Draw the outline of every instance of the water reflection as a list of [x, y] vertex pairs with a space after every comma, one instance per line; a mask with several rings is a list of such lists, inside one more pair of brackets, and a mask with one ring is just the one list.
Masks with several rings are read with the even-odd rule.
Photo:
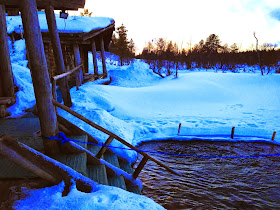
[[[152, 155], [162, 161], [172, 168], [180, 172], [183, 175], [180, 177], [169, 173], [150, 160], [138, 177], [143, 181], [143, 194], [153, 199], [168, 209], [211, 209], [215, 208], [224, 209], [276, 209], [280, 207], [280, 156], [251, 158], [243, 158], [225, 159], [219, 158], [203, 159], [201, 158], [159, 155]], [[243, 142], [237, 143], [223, 142], [188, 141], [190, 142], [166, 141], [164, 142], [151, 142], [140, 145], [139, 148], [146, 150], [158, 151], [190, 155], [206, 155], [229, 156], [254, 155], [280, 153], [280, 146], [273, 146], [269, 144], [261, 143], [247, 143]]]

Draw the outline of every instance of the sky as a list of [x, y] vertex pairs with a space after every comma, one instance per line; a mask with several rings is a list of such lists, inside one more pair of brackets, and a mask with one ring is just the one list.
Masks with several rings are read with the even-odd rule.
[[128, 37], [133, 39], [140, 52], [147, 42], [160, 37], [175, 41], [180, 46], [187, 47], [198, 43], [201, 39], [205, 39], [211, 34], [217, 34], [223, 43], [231, 44], [236, 43], [243, 48], [247, 48], [256, 42], [252, 32], [256, 32], [259, 43], [280, 43], [280, 0], [183, 0], [164, 1], [160, 0], [143, 0], [139, 1], [123, 0], [108, 0], [104, 1], [92, 0], [86, 0], [85, 8], [88, 8], [94, 14], [91, 16], [105, 16], [115, 18], [117, 28], [123, 23], [126, 27], [128, 31]]

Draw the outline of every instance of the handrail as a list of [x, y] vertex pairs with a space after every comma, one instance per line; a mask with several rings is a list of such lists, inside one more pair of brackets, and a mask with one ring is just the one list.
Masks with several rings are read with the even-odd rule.
[[[120, 137], [106, 129], [94, 123], [88, 119], [78, 113], [74, 111], [68, 107], [54, 100], [53, 99], [53, 104], [58, 107], [78, 118], [86, 123], [90, 125], [96, 129], [103, 132], [104, 133], [117, 140], [126, 146], [134, 150], [138, 153], [142, 155], [150, 160], [165, 168], [168, 171], [174, 174], [179, 175], [181, 175], [167, 166], [149, 155], [144, 152], [138, 150], [138, 148], [130, 144]], [[138, 175], [140, 173], [139, 171]]]
[[[80, 65], [67, 72], [57, 75], [53, 77], [51, 83], [52, 81], [52, 91], [53, 99], [56, 100], [57, 100], [56, 89], [56, 82], [57, 80], [65, 77], [73, 73], [81, 68], [84, 64], [80, 64]], [[78, 86], [79, 86], [78, 81], [77, 75], [76, 77], [76, 84], [77, 90], [79, 89]]]
[[75, 72], [75, 71], [80, 69], [83, 65], [83, 64], [80, 65], [67, 72], [57, 75], [53, 77], [53, 80], [57, 80], [67, 76]]

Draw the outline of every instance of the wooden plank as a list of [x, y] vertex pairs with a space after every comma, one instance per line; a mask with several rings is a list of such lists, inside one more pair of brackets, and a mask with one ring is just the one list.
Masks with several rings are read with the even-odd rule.
[[[39, 24], [36, 4], [36, 0], [21, 0], [20, 3], [23, 26], [25, 33], [25, 39], [28, 50], [29, 55], [29, 59], [31, 67], [31, 73], [34, 89], [40, 124], [42, 136], [51, 137], [58, 135], [58, 128], [56, 114], [54, 107], [52, 103], [52, 96], [48, 71], [44, 50], [42, 39], [41, 32]], [[56, 142], [45, 140], [44, 145], [46, 153], [59, 153], [59, 148]]]
[[65, 182], [66, 186], [70, 187], [72, 185], [71, 180], [72, 178], [76, 183], [77, 189], [84, 192], [91, 192], [96, 183], [80, 174], [77, 174], [77, 172], [70, 168], [56, 164], [55, 161], [41, 153], [34, 150], [27, 146], [20, 143], [8, 136], [5, 135], [0, 138], [0, 154], [9, 160], [39, 176], [44, 179], [56, 184], [60, 183], [61, 181]]
[[83, 63], [82, 70], [83, 68], [83, 75], [84, 75], [89, 72], [89, 67], [88, 69], [89, 65], [88, 67], [89, 63], [88, 65], [88, 52], [87, 47], [83, 46], [82, 45], [81, 52], [81, 63]]
[[94, 65], [94, 74], [97, 75], [98, 75], [98, 70], [97, 59], [96, 54], [97, 56], [96, 48], [96, 44], [94, 39], [91, 44], [92, 48], [93, 63]]
[[[55, 63], [56, 67], [56, 73], [59, 74], [65, 73], [65, 68], [62, 51], [59, 37], [57, 27], [54, 11], [54, 8], [51, 6], [46, 6], [45, 11], [48, 27], [52, 45], [54, 56]], [[67, 78], [62, 78], [62, 79], [58, 81], [58, 85], [59, 85], [64, 103], [66, 106], [71, 107], [72, 103], [70, 94], [69, 89]]]
[[0, 77], [2, 86], [2, 91], [1, 91], [3, 95], [0, 95], [1, 96], [5, 96], [10, 97], [14, 95], [14, 86], [12, 69], [11, 64], [9, 48], [8, 41], [7, 31], [6, 20], [6, 16], [5, 7], [4, 5], [0, 5], [0, 65]]
[[101, 56], [102, 60], [103, 72], [104, 77], [107, 77], [107, 72], [106, 63], [105, 50], [104, 45], [104, 41], [103, 36], [100, 40], [101, 47], [100, 45], [101, 49]]

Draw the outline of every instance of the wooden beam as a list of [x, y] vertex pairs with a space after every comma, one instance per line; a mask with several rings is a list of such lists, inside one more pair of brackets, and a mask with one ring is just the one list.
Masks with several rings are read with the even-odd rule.
[[0, 138], [0, 154], [9, 160], [13, 162], [21, 167], [26, 169], [37, 175], [42, 178], [51, 182], [57, 184], [64, 180], [66, 186], [70, 187], [72, 185], [71, 180], [72, 178], [76, 183], [77, 189], [84, 192], [91, 192], [96, 183], [80, 174], [79, 174], [74, 170], [62, 164], [60, 165], [57, 164], [56, 161], [33, 149], [21, 143], [6, 135], [5, 135]]
[[97, 56], [96, 48], [96, 44], [94, 39], [91, 44], [92, 48], [93, 63], [94, 65], [94, 74], [97, 75], [98, 75], [98, 70], [97, 59], [96, 54]]
[[[57, 27], [54, 11], [54, 8], [51, 6], [49, 6], [45, 8], [46, 17], [48, 25], [49, 32], [51, 40], [54, 56], [55, 63], [56, 67], [56, 73], [59, 74], [65, 73], [65, 68], [62, 51], [59, 37]], [[57, 82], [61, 91], [63, 100], [65, 105], [71, 108], [72, 104], [67, 78], [64, 78]]]
[[12, 97], [14, 94], [14, 87], [13, 76], [10, 58], [10, 54], [9, 49], [7, 32], [6, 17], [5, 7], [4, 5], [0, 5], [0, 76], [2, 87], [2, 91], [1, 91], [3, 95], [0, 95], [1, 96]]
[[87, 33], [83, 36], [83, 40], [85, 41], [91, 39], [92, 39], [100, 34], [110, 30], [114, 30], [115, 24], [115, 22], [112, 23], [108, 26], [105, 28], [97, 30], [94, 30], [88, 33]]
[[98, 153], [97, 153], [96, 157], [99, 159], [100, 159], [107, 149], [109, 147], [105, 147], [110, 145], [110, 144], [114, 139], [114, 137], [110, 136], [106, 141], [106, 142], [103, 144], [107, 146], [102, 146], [102, 147]]
[[14, 97], [0, 97], [0, 105], [5, 105], [10, 106], [14, 104], [15, 104], [16, 100], [16, 98]]
[[[75, 60], [75, 64], [76, 66], [80, 66], [81, 64], [81, 59], [79, 45], [75, 44], [73, 45]], [[79, 86], [82, 84], [83, 79], [82, 68], [80, 68], [80, 69], [76, 71], [76, 78], [78, 78]]]
[[136, 169], [135, 170], [133, 174], [133, 178], [136, 179], [139, 175], [141, 171], [144, 167], [148, 160], [148, 159], [145, 155], [143, 158]]
[[[38, 112], [39, 117], [42, 136], [51, 137], [58, 135], [58, 128], [56, 114], [55, 109], [52, 103], [52, 96], [48, 71], [44, 50], [42, 39], [41, 32], [39, 24], [36, 4], [36, 0], [21, 0], [20, 3], [21, 14], [25, 35], [24, 33], [26, 44], [28, 49], [29, 59], [31, 67], [31, 72], [35, 95]], [[43, 140], [46, 153], [54, 154], [59, 152], [59, 148], [57, 142]]]
[[106, 62], [105, 51], [104, 45], [104, 41], [103, 37], [100, 38], [101, 56], [102, 60], [103, 72], [104, 77], [107, 77], [108, 72], [107, 74]]
[[[38, 9], [43, 9], [50, 4], [57, 10], [63, 9], [68, 10], [77, 10], [80, 8], [84, 8], [85, 2], [85, 0], [37, 0], [36, 2], [38, 6]], [[16, 8], [20, 6], [21, 0], [0, 0], [0, 4], [3, 4], [10, 8]]]

